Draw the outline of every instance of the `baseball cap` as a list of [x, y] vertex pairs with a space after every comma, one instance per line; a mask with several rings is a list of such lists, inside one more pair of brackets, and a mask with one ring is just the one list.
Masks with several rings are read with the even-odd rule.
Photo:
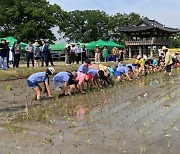
[[48, 67], [48, 70], [52, 73], [50, 74], [54, 74], [55, 70], [53, 67]]
[[87, 75], [90, 81], [92, 78], [92, 74], [88, 73], [87, 74]]

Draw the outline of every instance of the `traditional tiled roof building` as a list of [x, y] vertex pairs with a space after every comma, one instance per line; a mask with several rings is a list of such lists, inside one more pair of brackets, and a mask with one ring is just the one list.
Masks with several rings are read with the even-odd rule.
[[125, 43], [129, 48], [129, 57], [133, 56], [132, 55], [131, 50], [134, 49], [139, 50], [139, 54], [142, 55], [145, 50], [147, 52], [150, 48], [150, 52], [152, 58], [153, 56], [153, 48], [155, 45], [156, 49], [163, 47], [161, 46], [165, 46], [169, 47], [171, 43], [170, 39], [169, 39], [171, 35], [176, 33], [179, 32], [180, 32], [180, 30], [178, 29], [167, 27], [160, 23], [155, 20], [151, 20], [146, 17], [143, 17], [136, 25], [132, 26], [125, 27], [121, 27], [120, 30], [121, 33], [125, 33], [128, 35], [129, 39]]

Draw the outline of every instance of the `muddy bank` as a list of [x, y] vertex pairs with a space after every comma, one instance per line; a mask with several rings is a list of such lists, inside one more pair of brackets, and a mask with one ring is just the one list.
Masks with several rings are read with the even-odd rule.
[[[0, 145], [1, 153], [55, 153], [131, 153], [179, 153], [180, 147], [178, 142], [180, 125], [180, 100], [179, 96], [180, 86], [180, 76], [178, 71], [174, 76], [169, 78], [162, 73], [157, 73], [131, 82], [123, 83], [97, 91], [92, 91], [84, 95], [79, 95], [68, 97], [62, 97], [57, 100], [49, 99], [44, 100], [39, 104], [31, 99], [35, 96], [32, 92], [26, 85], [26, 79], [4, 82], [0, 83], [1, 94], [0, 95]], [[12, 85], [12, 90], [8, 91], [6, 89], [8, 85]]]

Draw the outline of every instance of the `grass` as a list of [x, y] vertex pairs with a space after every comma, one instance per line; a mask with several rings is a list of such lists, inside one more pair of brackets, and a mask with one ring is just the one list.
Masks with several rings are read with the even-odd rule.
[[[46, 69], [46, 67], [33, 67], [35, 68], [31, 67], [27, 68], [28, 67], [22, 67], [18, 68], [10, 68], [7, 70], [1, 70], [0, 73], [0, 81], [5, 81], [14, 80], [23, 79], [28, 77], [32, 74], [38, 72], [45, 71]], [[56, 65], [54, 66], [55, 70], [55, 73], [62, 71], [68, 71], [77, 70], [80, 64], [73, 64], [71, 65]], [[101, 63], [104, 65], [108, 66], [117, 65], [117, 61], [116, 63], [114, 62], [109, 62], [105, 63]], [[132, 60], [128, 60], [123, 63], [125, 64], [130, 63], [134, 61], [133, 58]]]

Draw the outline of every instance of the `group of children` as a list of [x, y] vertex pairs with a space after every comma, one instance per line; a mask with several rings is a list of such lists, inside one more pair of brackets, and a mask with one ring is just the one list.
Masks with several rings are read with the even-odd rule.
[[[134, 63], [132, 64], [123, 65], [123, 62], [120, 58], [118, 61], [118, 66], [114, 66], [108, 67], [101, 64], [91, 64], [91, 61], [87, 58], [84, 63], [80, 65], [77, 71], [76, 70], [69, 72], [67, 71], [63, 71], [56, 74], [53, 78], [53, 82], [57, 90], [61, 90], [59, 92], [59, 96], [64, 95], [71, 95], [75, 93], [81, 92], [83, 94], [87, 93], [85, 92], [87, 88], [87, 87], [100, 88], [104, 86], [105, 85], [111, 84], [111, 81], [120, 82], [126, 76], [127, 80], [132, 81], [134, 77], [135, 78], [139, 78], [140, 75], [145, 75], [150, 73], [150, 71], [154, 72], [158, 71], [163, 70], [165, 66], [164, 65], [163, 59], [159, 58], [159, 60], [153, 59], [148, 59], [147, 61], [146, 57], [142, 57], [138, 55]], [[52, 97], [52, 93], [49, 86], [49, 75], [53, 75], [55, 71], [53, 67], [49, 67], [45, 72], [40, 72], [33, 74], [28, 78], [27, 82], [29, 87], [33, 89], [36, 95], [36, 99], [39, 100], [41, 99], [41, 95], [42, 89], [39, 84], [39, 83], [43, 82], [45, 87], [45, 88], [44, 92], [48, 94], [49, 97]]]

